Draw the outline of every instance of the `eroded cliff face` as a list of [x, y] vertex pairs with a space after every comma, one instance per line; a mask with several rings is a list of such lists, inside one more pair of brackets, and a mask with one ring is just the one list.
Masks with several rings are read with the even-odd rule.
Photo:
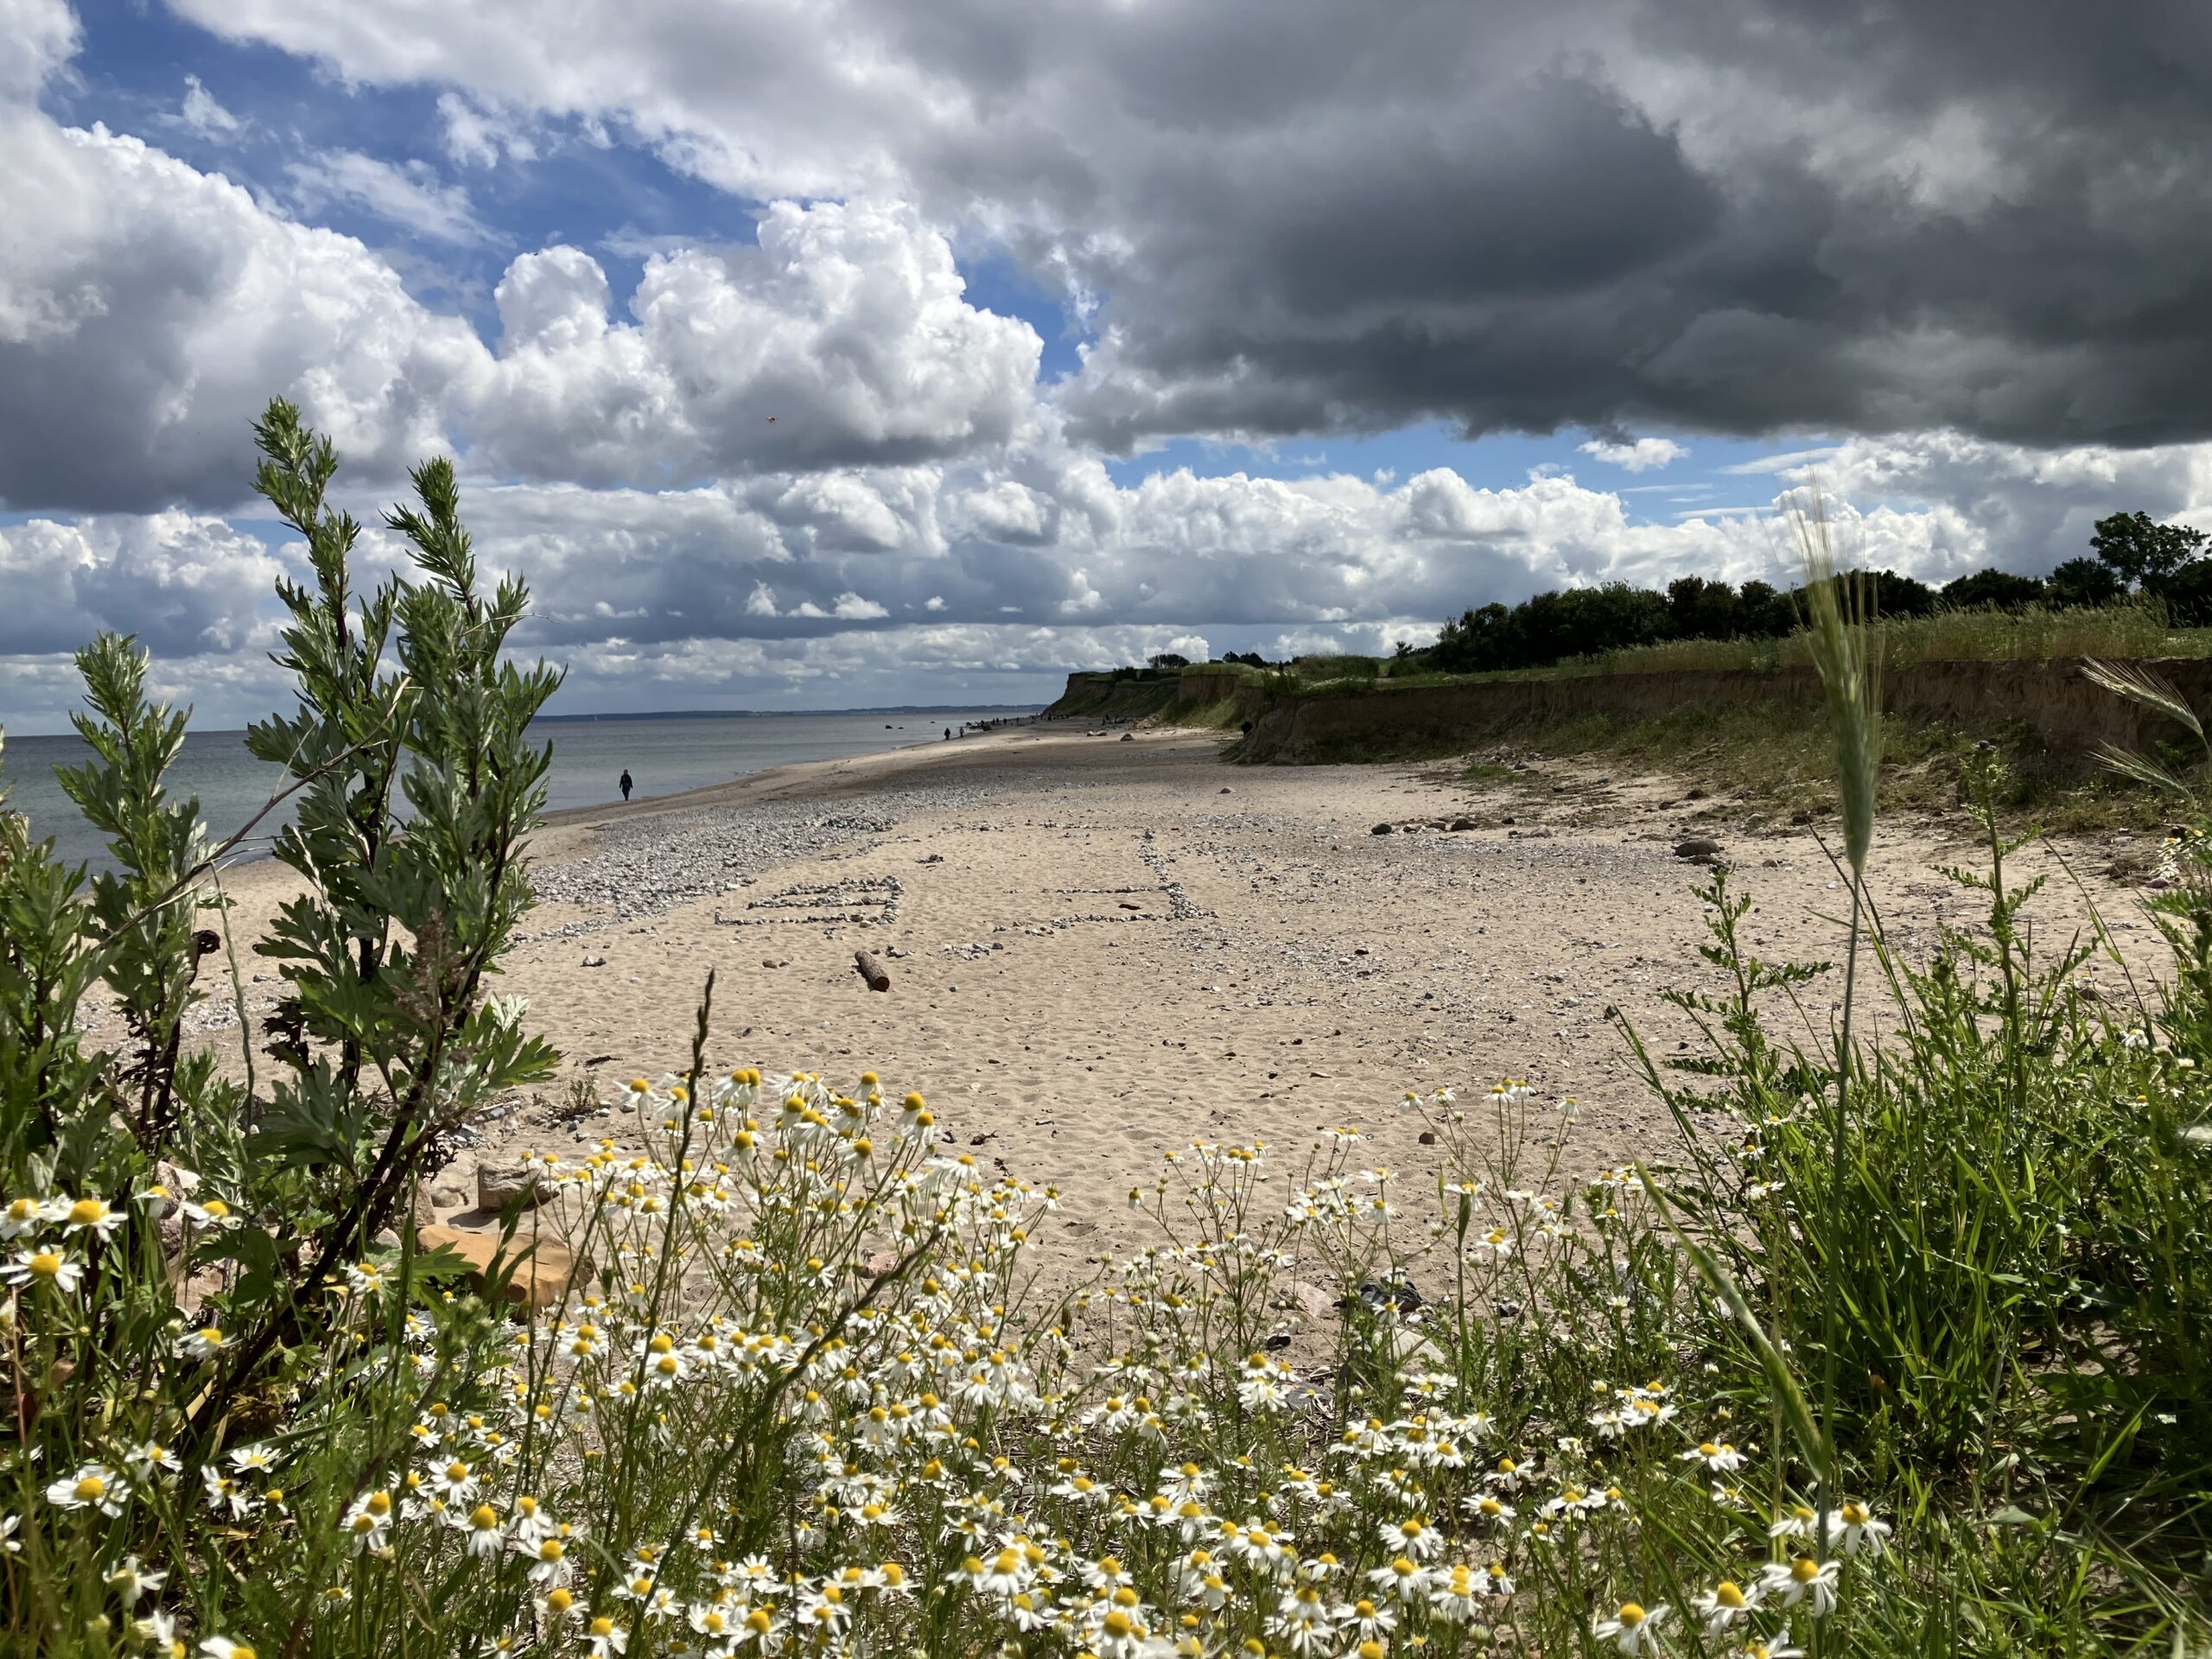
[[[1149, 671], [1138, 676], [1117, 677], [1110, 673], [1071, 671], [1063, 696], [1043, 711], [1046, 717], [1122, 721], [1158, 719], [1168, 724], [1205, 712], [1217, 716], [1224, 713], [1223, 704], [1234, 704], [1236, 718], [1256, 715], [1268, 704], [1261, 682], [1249, 676], [1197, 669], [1179, 671]], [[1218, 717], [1201, 723], [1220, 724]]]
[[[1647, 719], [1686, 707], [1816, 703], [1821, 694], [1817, 676], [1809, 667], [1777, 670], [1698, 670], [1402, 687], [1376, 686], [1271, 701], [1235, 751], [1237, 760], [1268, 764], [1303, 764], [1443, 753], [1593, 714], [1619, 720]], [[1885, 709], [1968, 730], [2022, 721], [2056, 754], [2087, 758], [2105, 743], [2134, 750], [2179, 734], [2166, 717], [2102, 690], [2083, 677], [2080, 658], [2028, 662], [1929, 662], [1891, 669], [1883, 677]], [[2212, 709], [2212, 658], [2175, 658], [2141, 664], [2174, 686], [2194, 709]]]
[[1139, 720], [1155, 715], [1172, 706], [1179, 696], [1179, 681], [1174, 674], [1120, 677], [1101, 672], [1071, 672], [1063, 696], [1041, 712], [1044, 718], [1076, 718], [1093, 720]]

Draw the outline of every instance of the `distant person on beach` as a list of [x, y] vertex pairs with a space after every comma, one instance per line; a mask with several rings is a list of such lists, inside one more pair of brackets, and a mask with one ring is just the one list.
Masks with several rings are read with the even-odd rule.
[[950, 741], [952, 737], [952, 733], [951, 728], [948, 728], [944, 729], [944, 741]]
[[633, 780], [626, 767], [620, 775], [619, 785], [626, 804], [630, 798], [633, 786]]

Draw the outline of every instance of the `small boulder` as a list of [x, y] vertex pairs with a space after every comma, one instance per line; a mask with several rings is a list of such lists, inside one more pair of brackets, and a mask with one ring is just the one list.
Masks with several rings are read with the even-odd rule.
[[1320, 1287], [1301, 1281], [1292, 1281], [1283, 1288], [1287, 1299], [1306, 1319], [1316, 1324], [1334, 1324], [1337, 1320], [1337, 1299]]
[[1386, 836], [1395, 833], [1395, 826], [1388, 821], [1373, 825], [1370, 834], [1377, 836]]
[[425, 1253], [449, 1249], [467, 1263], [470, 1287], [482, 1293], [492, 1276], [512, 1265], [512, 1274], [505, 1287], [506, 1300], [537, 1312], [558, 1305], [577, 1275], [573, 1255], [566, 1247], [550, 1238], [518, 1235], [503, 1254], [498, 1234], [433, 1224], [417, 1229], [417, 1247]]
[[1434, 1341], [1411, 1328], [1402, 1327], [1387, 1334], [1384, 1340], [1395, 1367], [1401, 1374], [1425, 1371], [1447, 1371], [1452, 1369], [1448, 1357]]
[[500, 1214], [512, 1204], [523, 1210], [532, 1209], [554, 1195], [555, 1185], [533, 1170], [487, 1165], [479, 1166], [476, 1174], [476, 1196], [479, 1209]]
[[1675, 856], [1691, 861], [1707, 861], [1717, 857], [1723, 849], [1717, 841], [1704, 837], [1692, 837], [1677, 843], [1674, 849]]
[[1449, 824], [1450, 830], [1456, 832], [1471, 830], [1479, 827], [1476, 819], [1463, 816], [1452, 820]]
[[582, 966], [588, 969], [600, 968], [606, 965], [606, 958], [595, 954], [587, 953], [582, 959]]

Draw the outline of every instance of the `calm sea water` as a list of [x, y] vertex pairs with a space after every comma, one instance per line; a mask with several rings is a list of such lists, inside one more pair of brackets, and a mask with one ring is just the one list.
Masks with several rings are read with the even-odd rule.
[[[619, 778], [626, 766], [639, 798], [712, 785], [777, 766], [868, 753], [942, 740], [945, 728], [1007, 715], [1014, 710], [996, 709], [929, 713], [798, 713], [751, 715], [633, 716], [540, 721], [533, 734], [554, 746], [549, 804], [556, 809], [620, 801]], [[9, 736], [0, 764], [10, 809], [28, 815], [35, 836], [53, 836], [60, 859], [111, 868], [101, 837], [86, 824], [55, 780], [54, 767], [82, 764], [91, 751], [75, 736]], [[168, 779], [174, 794], [197, 797], [212, 838], [220, 839], [245, 823], [283, 782], [282, 771], [249, 755], [241, 732], [192, 733]], [[257, 825], [253, 849], [263, 850], [286, 816], [283, 806]]]

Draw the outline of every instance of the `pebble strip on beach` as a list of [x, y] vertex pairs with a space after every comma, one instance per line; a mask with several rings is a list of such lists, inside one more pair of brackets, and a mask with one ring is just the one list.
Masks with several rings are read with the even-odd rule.
[[972, 808], [1000, 795], [1000, 788], [949, 781], [883, 790], [869, 798], [868, 810], [828, 810], [800, 802], [767, 802], [739, 806], [680, 808], [657, 814], [615, 819], [595, 828], [589, 848], [565, 863], [537, 865], [532, 876], [540, 903], [571, 905], [600, 912], [595, 917], [520, 936], [525, 940], [572, 938], [659, 914], [693, 899], [742, 888], [766, 871], [828, 854], [885, 835], [904, 817]]

